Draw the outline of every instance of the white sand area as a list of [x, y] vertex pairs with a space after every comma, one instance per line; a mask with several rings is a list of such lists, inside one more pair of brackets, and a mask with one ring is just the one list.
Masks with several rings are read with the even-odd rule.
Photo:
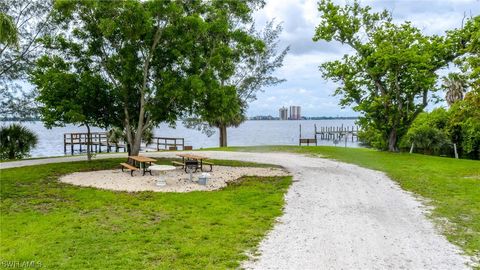
[[153, 172], [153, 177], [148, 172], [144, 177], [140, 171], [134, 172], [133, 178], [128, 171], [123, 172], [119, 169], [115, 170], [109, 170], [82, 172], [78, 172], [66, 175], [60, 178], [61, 182], [67, 183], [80, 186], [92, 187], [111, 190], [132, 192], [143, 191], [168, 192], [212, 191], [225, 187], [228, 182], [234, 181], [244, 176], [283, 176], [288, 175], [286, 171], [278, 168], [239, 167], [214, 166], [212, 172], [208, 172], [210, 177], [206, 185], [201, 185], [197, 183], [198, 177], [203, 173], [199, 171], [192, 174], [193, 181], [190, 181], [190, 176], [183, 170], [179, 168], [173, 171], [164, 172], [161, 177], [165, 179], [167, 184], [162, 187], [157, 186], [157, 181], [159, 178], [158, 173]]

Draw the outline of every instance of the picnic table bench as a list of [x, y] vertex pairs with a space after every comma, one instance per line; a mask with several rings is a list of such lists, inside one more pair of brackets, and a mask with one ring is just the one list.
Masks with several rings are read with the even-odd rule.
[[[131, 171], [131, 176], [133, 176], [133, 172], [138, 170], [142, 170], [144, 176], [146, 172], [149, 172], [151, 176], [152, 175], [151, 170], [147, 169], [149, 168], [147, 167], [152, 165], [152, 162], [154, 162], [157, 160], [148, 157], [140, 156], [129, 156], [127, 162], [125, 163], [119, 163], [122, 167], [122, 171], [124, 171], [124, 167], [125, 168]], [[147, 165], [148, 162], [148, 166]]]
[[138, 170], [140, 169], [127, 163], [120, 163], [122, 171], [123, 172], [125, 167], [126, 169], [130, 170], [132, 178], [133, 176], [133, 172]]

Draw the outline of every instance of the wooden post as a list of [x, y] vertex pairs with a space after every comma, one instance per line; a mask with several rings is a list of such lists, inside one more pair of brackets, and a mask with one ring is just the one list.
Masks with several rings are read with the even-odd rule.
[[301, 146], [301, 140], [302, 136], [301, 133], [301, 123], [299, 126], [299, 146]]
[[98, 141], [99, 153], [103, 152], [102, 151], [102, 137], [103, 137], [101, 133], [98, 133]]
[[[90, 141], [91, 152], [94, 152], [93, 149], [94, 149], [94, 145], [91, 143], [93, 138], [91, 133], [90, 136], [87, 132], [87, 145]], [[95, 151], [96, 153], [96, 144], [95, 146]]]
[[110, 151], [110, 147], [108, 134], [104, 135], [106, 136], [106, 141], [107, 149], [107, 153], [111, 152]]
[[78, 138], [79, 142], [79, 152], [82, 153], [82, 134], [79, 134], [78, 136], [79, 140]]
[[73, 135], [71, 134], [70, 134], [71, 148], [71, 155], [73, 155], [74, 151], [73, 139]]

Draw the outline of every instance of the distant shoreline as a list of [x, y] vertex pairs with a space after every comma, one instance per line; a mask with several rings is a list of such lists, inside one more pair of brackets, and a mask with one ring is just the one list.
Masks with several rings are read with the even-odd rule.
[[360, 117], [303, 117], [300, 119], [288, 119], [282, 120], [277, 117], [261, 116], [256, 116], [252, 117], [248, 117], [250, 118], [247, 120], [254, 121], [266, 120], [271, 121], [294, 121], [313, 120], [355, 120], [359, 118]]
[[[359, 118], [357, 117], [306, 117], [301, 119], [297, 119], [281, 120], [278, 118], [270, 118], [272, 119], [264, 118], [259, 118], [251, 117], [246, 121], [256, 121], [267, 120], [276, 121], [274, 120], [283, 121], [293, 121], [314, 120], [355, 120]], [[41, 120], [39, 119], [33, 119], [29, 118], [25, 119], [20, 119], [17, 118], [13, 119], [0, 119], [0, 122], [41, 122]], [[182, 119], [177, 120], [182, 122]]]

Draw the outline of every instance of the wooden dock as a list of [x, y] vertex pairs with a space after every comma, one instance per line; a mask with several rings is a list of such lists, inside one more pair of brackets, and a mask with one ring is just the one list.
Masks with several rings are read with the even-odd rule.
[[[127, 143], [122, 141], [117, 143], [109, 141], [108, 137], [106, 132], [90, 132], [90, 150], [92, 153], [113, 152], [127, 152]], [[148, 145], [142, 142], [142, 148], [154, 151], [169, 150], [185, 150], [184, 138], [158, 137], [153, 137], [153, 142]], [[86, 152], [87, 150], [88, 133], [64, 133], [64, 153], [67, 154], [68, 149], [71, 155], [78, 153]]]
[[314, 126], [314, 138], [302, 138], [302, 129], [300, 124], [299, 131], [300, 131], [299, 140], [299, 145], [318, 145], [318, 140], [333, 140], [335, 145], [341, 140], [345, 140], [345, 145], [347, 144], [347, 140], [351, 139], [352, 143], [354, 140], [358, 141], [358, 126], [339, 126], [341, 127], [328, 126], [317, 128], [316, 123]]
[[320, 127], [318, 130], [316, 124], [315, 127], [315, 139], [326, 140], [339, 140], [344, 139], [346, 140], [350, 138], [351, 138], [352, 143], [354, 140], [358, 141], [358, 126], [344, 126], [336, 127], [332, 126]]

